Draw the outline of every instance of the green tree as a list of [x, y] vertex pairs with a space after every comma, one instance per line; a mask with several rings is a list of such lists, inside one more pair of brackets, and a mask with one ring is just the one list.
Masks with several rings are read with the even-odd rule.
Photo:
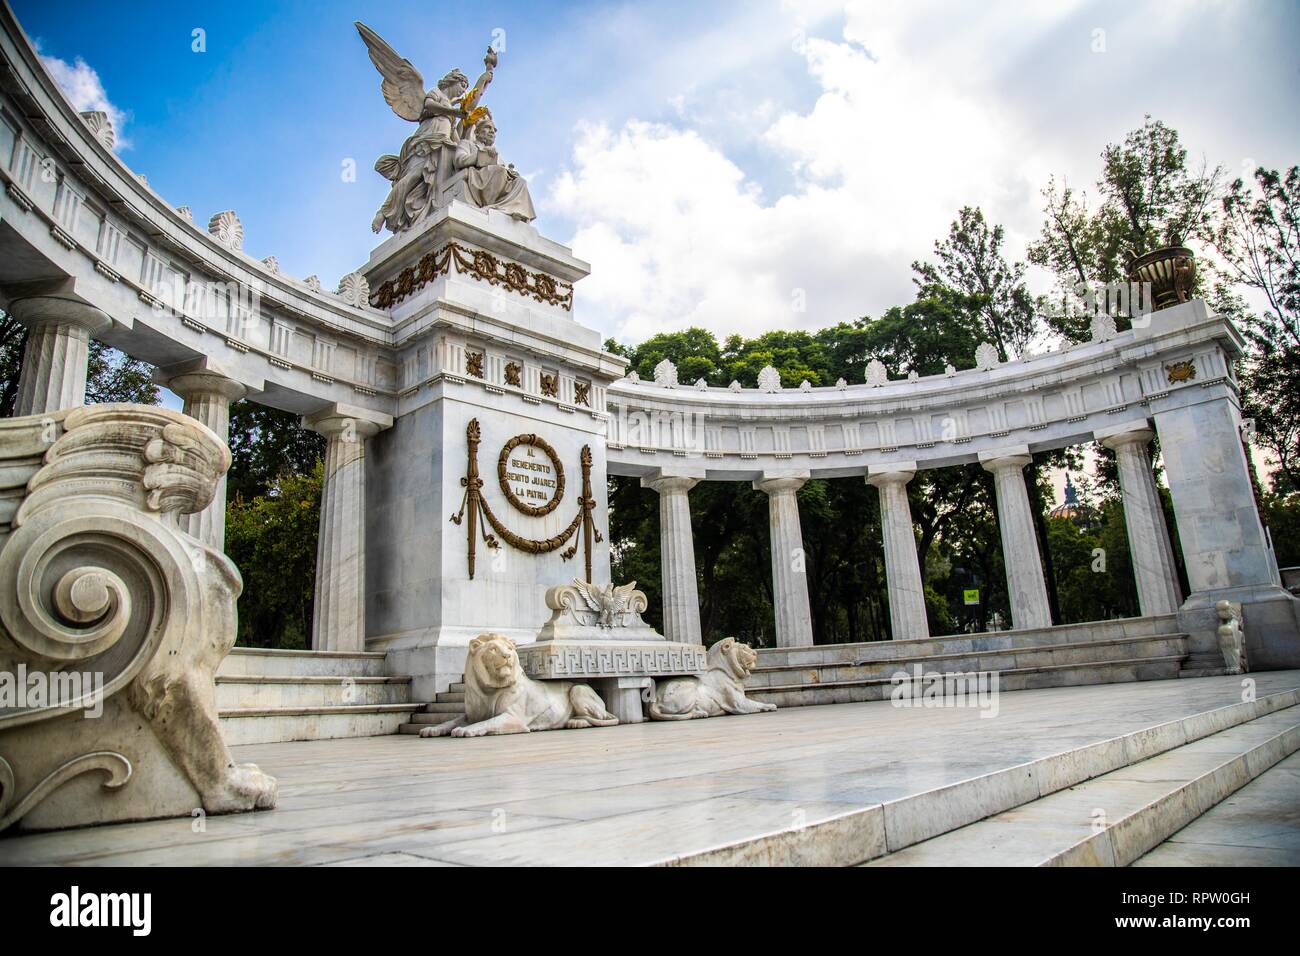
[[[1261, 167], [1255, 170], [1253, 191], [1239, 178], [1229, 185], [1221, 198], [1221, 215], [1213, 227], [1201, 231], [1222, 259], [1221, 269], [1229, 286], [1216, 288], [1218, 308], [1236, 317], [1252, 348], [1244, 367], [1245, 414], [1253, 420], [1256, 438], [1276, 459], [1279, 466], [1273, 482], [1279, 490], [1300, 490], [1300, 166], [1293, 166], [1284, 174]], [[1262, 298], [1266, 306], [1260, 316], [1251, 313], [1235, 289], [1247, 289]]]
[[966, 206], [961, 209], [946, 238], [934, 245], [935, 263], [914, 262], [912, 266], [923, 299], [932, 297], [939, 288], [964, 295], [971, 304], [980, 321], [981, 338], [987, 338], [995, 344], [1003, 361], [1022, 355], [1038, 329], [1033, 299], [1024, 283], [1025, 263], [1007, 261], [1003, 250], [1004, 230], [1001, 225], [989, 226], [980, 208]]
[[240, 570], [245, 586], [238, 603], [238, 643], [243, 646], [293, 648], [310, 647], [318, 528], [323, 469], [319, 459], [307, 473], [282, 472], [264, 493], [247, 500], [239, 495], [228, 499], [226, 518], [226, 552]]
[[[1092, 209], [1086, 195], [1052, 179], [1044, 191], [1044, 221], [1039, 238], [1029, 246], [1028, 260], [1055, 273], [1061, 295], [1080, 289], [1081, 285], [1127, 281], [1130, 260], [1162, 247], [1180, 245], [1203, 232], [1212, 220], [1214, 201], [1223, 172], [1202, 162], [1198, 169], [1188, 169], [1187, 154], [1175, 130], [1147, 115], [1142, 126], [1128, 134], [1122, 143], [1107, 145], [1101, 154], [1102, 172], [1097, 184], [1100, 203]], [[1068, 309], [1048, 309], [1046, 319], [1054, 331], [1074, 339], [1087, 338], [1088, 318]]]
[[286, 473], [300, 475], [310, 474], [316, 462], [324, 456], [326, 442], [322, 436], [302, 427], [297, 415], [245, 400], [232, 404], [230, 411], [230, 446], [232, 454], [232, 465], [228, 475], [228, 499], [241, 498], [248, 500], [269, 494], [280, 477]]

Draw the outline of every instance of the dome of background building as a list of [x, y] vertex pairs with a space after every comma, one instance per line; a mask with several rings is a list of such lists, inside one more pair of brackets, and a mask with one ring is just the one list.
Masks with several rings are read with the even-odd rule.
[[1079, 502], [1075, 488], [1069, 474], [1067, 472], [1064, 490], [1064, 502], [1053, 509], [1049, 512], [1049, 517], [1066, 519], [1076, 521], [1082, 519], [1082, 507]]

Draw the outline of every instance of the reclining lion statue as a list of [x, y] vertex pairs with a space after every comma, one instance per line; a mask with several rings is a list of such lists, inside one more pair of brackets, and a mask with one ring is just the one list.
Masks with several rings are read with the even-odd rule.
[[757, 663], [757, 654], [751, 647], [730, 637], [711, 645], [707, 654], [708, 670], [702, 675], [672, 679], [654, 690], [654, 700], [650, 701], [647, 708], [650, 718], [658, 720], [682, 720], [718, 716], [726, 714], [736, 715], [769, 712], [777, 709], [776, 705], [747, 699], [743, 684]]
[[583, 727], [617, 725], [619, 719], [606, 710], [600, 697], [589, 685], [567, 681], [535, 681], [523, 673], [513, 641], [501, 635], [489, 633], [474, 638], [469, 644], [464, 680], [466, 713], [442, 724], [421, 729], [421, 737], [445, 736], [470, 737]]

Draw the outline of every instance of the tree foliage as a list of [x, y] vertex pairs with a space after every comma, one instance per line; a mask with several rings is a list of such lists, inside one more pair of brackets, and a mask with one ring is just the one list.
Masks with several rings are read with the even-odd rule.
[[228, 499], [226, 517], [226, 551], [243, 575], [244, 589], [238, 603], [238, 643], [243, 646], [293, 648], [310, 648], [318, 529], [323, 470], [319, 458], [305, 474], [285, 470], [272, 480], [266, 492], [247, 500], [238, 494]]

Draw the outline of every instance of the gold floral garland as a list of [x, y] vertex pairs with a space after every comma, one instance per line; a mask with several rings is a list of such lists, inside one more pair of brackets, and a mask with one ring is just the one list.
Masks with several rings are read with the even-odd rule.
[[386, 309], [406, 298], [438, 277], [453, 270], [494, 286], [502, 285], [519, 294], [572, 311], [573, 285], [559, 281], [545, 273], [529, 271], [519, 264], [501, 259], [483, 250], [469, 249], [451, 241], [438, 251], [426, 253], [414, 267], [407, 267], [396, 276], [385, 281], [371, 295], [370, 302], [375, 308]]

